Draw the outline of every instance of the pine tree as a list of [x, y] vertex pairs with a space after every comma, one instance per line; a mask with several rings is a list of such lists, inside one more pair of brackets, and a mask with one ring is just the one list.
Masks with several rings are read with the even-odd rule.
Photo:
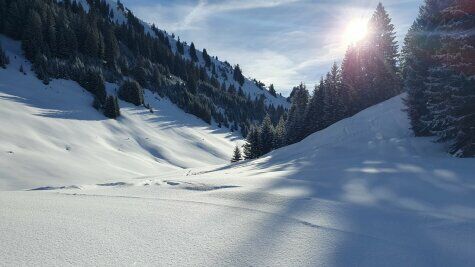
[[440, 34], [441, 46], [432, 57], [435, 62], [435, 66], [429, 69], [429, 74], [426, 93], [428, 97], [427, 107], [430, 113], [428, 125], [432, 133], [436, 134], [440, 141], [449, 141], [452, 145], [449, 152], [459, 156], [475, 156], [475, 78], [475, 55], [475, 37], [465, 34], [475, 28], [475, 14], [469, 1], [464, 0], [453, 1], [447, 8], [442, 10], [441, 15], [443, 19], [441, 24], [436, 28], [436, 32]]
[[104, 115], [109, 118], [114, 119], [120, 116], [120, 109], [118, 103], [117, 97], [109, 95], [110, 96], [107, 96], [104, 106]]
[[101, 103], [105, 103], [107, 95], [105, 88], [104, 79], [101, 73], [98, 72], [94, 70], [87, 70], [84, 76], [80, 81], [80, 84], [87, 90], [97, 97]]
[[112, 29], [113, 28], [108, 28], [105, 33], [104, 37], [105, 49], [104, 54], [105, 52], [105, 59], [107, 63], [108, 64], [106, 65], [115, 70], [116, 66], [117, 60], [119, 56], [119, 49], [118, 42]]
[[6, 12], [6, 15], [4, 23], [4, 27], [5, 33], [14, 39], [21, 39], [23, 31], [22, 27], [24, 24], [24, 16], [23, 11], [22, 13], [19, 6], [19, 1], [10, 1], [10, 3]]
[[244, 84], [245, 79], [242, 73], [241, 69], [239, 65], [236, 65], [234, 68], [233, 76], [234, 80], [238, 82], [241, 86]]
[[184, 53], [184, 47], [181, 41], [180, 42], [180, 38], [179, 37], [176, 43], [176, 47], [179, 54], [183, 55]]
[[197, 62], [198, 60], [198, 59], [195, 46], [193, 42], [192, 42], [189, 49], [189, 53], [192, 60], [192, 61]]
[[124, 81], [120, 88], [119, 89], [118, 93], [118, 97], [122, 100], [129, 102], [137, 106], [142, 105], [144, 102], [143, 90], [141, 86], [135, 81]]
[[7, 5], [6, 0], [0, 0], [0, 32], [2, 32], [3, 34], [5, 27], [6, 19], [5, 19], [7, 15]]
[[6, 67], [9, 63], [9, 58], [6, 56], [5, 51], [4, 51], [2, 46], [0, 42], [0, 67], [2, 68], [6, 68]]
[[285, 121], [283, 116], [281, 116], [278, 123], [275, 128], [275, 136], [273, 149], [276, 149], [282, 147], [286, 145], [286, 139], [285, 141], [286, 135]]
[[270, 84], [269, 87], [269, 93], [275, 97], [276, 97], [277, 94], [273, 84]]
[[368, 103], [371, 105], [385, 100], [398, 94], [402, 91], [402, 86], [397, 65], [398, 51], [397, 43], [395, 40], [395, 31], [388, 14], [382, 4], [379, 3], [369, 23], [368, 49], [366, 52], [369, 57], [367, 68], [368, 74], [373, 79], [370, 79], [372, 91], [370, 95], [372, 102]]
[[273, 126], [269, 115], [267, 114], [264, 119], [261, 127], [259, 131], [259, 136], [260, 154], [266, 154], [270, 152], [273, 149], [275, 140], [275, 131]]
[[246, 142], [244, 146], [243, 145], [244, 151], [244, 158], [247, 159], [253, 159], [257, 158], [262, 154], [260, 150], [259, 137], [259, 131], [255, 128], [253, 127], [249, 132], [246, 138]]
[[305, 112], [307, 107], [308, 99], [309, 95], [305, 85], [302, 83], [293, 89], [293, 94], [291, 99], [292, 103], [288, 115], [288, 119], [286, 123], [286, 144], [292, 144], [298, 142], [305, 136]]
[[324, 128], [323, 122], [324, 114], [324, 82], [322, 77], [319, 85], [314, 87], [315, 88], [307, 106], [305, 113], [305, 128], [306, 136]]
[[42, 52], [41, 49], [43, 45], [42, 22], [40, 16], [36, 11], [32, 10], [28, 16], [27, 23], [24, 29], [22, 39], [22, 47], [25, 53], [26, 58], [31, 60], [34, 59], [35, 55]]
[[203, 49], [203, 53], [202, 51], [203, 58], [205, 62], [205, 65], [208, 69], [211, 65], [211, 59], [209, 55], [208, 54], [206, 49]]
[[234, 163], [239, 161], [243, 159], [242, 158], [241, 152], [238, 146], [236, 145], [233, 152], [233, 156], [231, 160], [231, 163]]

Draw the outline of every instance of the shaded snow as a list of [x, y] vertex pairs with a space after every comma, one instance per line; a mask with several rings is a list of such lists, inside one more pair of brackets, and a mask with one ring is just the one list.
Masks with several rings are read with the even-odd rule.
[[[165, 100], [147, 94], [147, 99], [157, 111], [153, 114], [121, 102], [123, 117], [119, 121], [108, 120], [88, 106], [93, 99], [73, 82], [60, 80], [44, 87], [30, 72], [25, 77], [17, 71], [22, 57], [13, 58], [19, 49], [17, 44], [2, 39], [13, 62], [8, 70], [0, 71], [0, 189], [35, 189], [31, 191], [1, 191], [0, 196], [0, 256], [3, 265], [67, 265], [268, 266], [475, 266], [475, 159], [460, 159], [447, 156], [443, 145], [434, 143], [430, 138], [416, 138], [412, 136], [400, 96], [370, 108], [310, 136], [301, 142], [272, 152], [260, 159], [225, 165], [235, 141], [234, 137], [216, 128], [205, 125], [195, 117], [185, 114]], [[114, 85], [108, 83], [108, 90], [114, 90]]]
[[[235, 144], [241, 143], [241, 138], [223, 129], [208, 125], [199, 119], [186, 113], [168, 101], [146, 90], [145, 101], [154, 108], [153, 114], [143, 107], [137, 107], [124, 102], [120, 102], [122, 116], [117, 121], [108, 119], [99, 112], [92, 108], [92, 96], [73, 81], [54, 80], [48, 85], [42, 84], [30, 69], [30, 64], [24, 60], [18, 43], [2, 37], [1, 41], [12, 61], [7, 70], [0, 69], [0, 168], [0, 189], [23, 189], [61, 183], [84, 183], [155, 174], [176, 169], [222, 164], [228, 162]], [[107, 84], [107, 89], [111, 92], [117, 89], [116, 84]], [[21, 63], [28, 75], [18, 72]]]

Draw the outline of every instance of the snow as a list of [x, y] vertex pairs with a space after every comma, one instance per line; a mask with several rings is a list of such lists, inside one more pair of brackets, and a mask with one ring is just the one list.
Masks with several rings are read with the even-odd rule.
[[[163, 171], [227, 163], [231, 156], [233, 147], [242, 142], [241, 138], [227, 130], [207, 125], [201, 120], [184, 112], [170, 102], [146, 90], [145, 101], [153, 107], [153, 114], [143, 107], [137, 107], [124, 102], [120, 102], [122, 116], [117, 121], [108, 119], [99, 112], [92, 108], [92, 96], [73, 81], [54, 80], [47, 86], [41, 83], [30, 70], [31, 66], [21, 55], [20, 44], [2, 36], [1, 42], [10, 58], [11, 63], [6, 70], [0, 68], [0, 126], [0, 173], [0, 189], [21, 189], [61, 183], [83, 183], [104, 181], [113, 178], [123, 178], [157, 174]], [[107, 88], [110, 92], [118, 87], [114, 84], [107, 84]], [[20, 74], [19, 67], [22, 64], [28, 75]]]
[[18, 44], [2, 39], [13, 62], [7, 70], [0, 71], [0, 190], [0, 205], [0, 257], [3, 265], [95, 265], [240, 266], [475, 266], [475, 159], [459, 159], [447, 155], [443, 146], [428, 138], [415, 138], [410, 131], [408, 119], [403, 111], [402, 96], [398, 96], [361, 112], [310, 136], [301, 142], [272, 152], [260, 159], [232, 164], [226, 164], [236, 139], [218, 128], [207, 126], [193, 116], [185, 114], [165, 100], [148, 95], [147, 99], [157, 111], [153, 114], [121, 102], [123, 118], [118, 121], [107, 120], [89, 106], [92, 98], [73, 82], [60, 80], [45, 88], [30, 72], [25, 77], [17, 71], [22, 60], [18, 54]]

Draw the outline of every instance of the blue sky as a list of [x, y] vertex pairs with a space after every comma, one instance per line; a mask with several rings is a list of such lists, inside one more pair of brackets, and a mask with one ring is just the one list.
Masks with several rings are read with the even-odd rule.
[[[347, 45], [344, 41], [344, 34], [349, 22], [355, 19], [369, 19], [378, 2], [370, 0], [357, 1], [327, 0], [320, 1], [300, 0], [145, 0], [122, 0], [122, 2], [140, 18], [150, 23], [155, 23], [157, 27], [174, 33], [187, 42], [193, 41], [198, 49], [206, 48], [211, 55], [216, 55], [222, 60], [227, 60], [232, 64], [240, 64], [246, 76], [251, 76], [267, 84], [274, 83], [278, 91], [287, 95], [292, 87], [302, 82], [312, 87], [330, 67], [334, 61], [340, 62]], [[422, 0], [390, 0], [382, 2], [391, 16], [396, 27], [399, 43], [403, 40], [404, 35], [416, 16]]]

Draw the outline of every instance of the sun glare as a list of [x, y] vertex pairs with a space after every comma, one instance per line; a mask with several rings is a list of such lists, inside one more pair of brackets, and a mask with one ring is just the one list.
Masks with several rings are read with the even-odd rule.
[[344, 38], [345, 45], [348, 45], [353, 44], [363, 39], [366, 35], [368, 30], [367, 27], [367, 21], [362, 19], [354, 19], [349, 22], [344, 33], [343, 40]]

